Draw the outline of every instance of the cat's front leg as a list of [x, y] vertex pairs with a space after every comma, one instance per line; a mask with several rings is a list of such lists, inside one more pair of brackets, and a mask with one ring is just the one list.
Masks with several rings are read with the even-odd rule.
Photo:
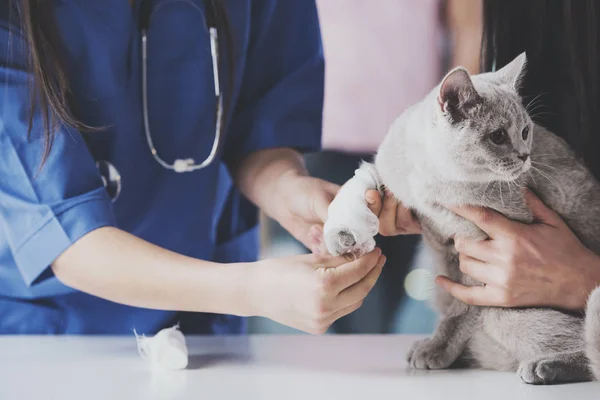
[[467, 345], [478, 322], [479, 316], [479, 309], [467, 305], [454, 300], [452, 305], [448, 308], [448, 312], [442, 318], [432, 338], [423, 339], [414, 343], [407, 355], [407, 360], [412, 367], [418, 369], [443, 369], [451, 367], [461, 356], [464, 352]]
[[371, 212], [364, 197], [368, 190], [377, 190], [381, 192], [381, 186], [378, 174], [373, 164], [363, 162], [360, 167], [355, 171], [355, 175], [343, 185], [328, 209], [328, 218], [324, 226], [324, 238], [327, 249], [331, 255], [351, 255], [359, 257], [373, 250], [375, 246], [374, 236], [379, 232], [379, 221], [377, 216]]

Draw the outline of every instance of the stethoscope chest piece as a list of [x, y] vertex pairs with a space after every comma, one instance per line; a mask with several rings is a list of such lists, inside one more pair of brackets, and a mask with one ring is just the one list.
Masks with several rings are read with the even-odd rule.
[[96, 165], [100, 174], [103, 184], [107, 192], [113, 203], [117, 200], [120, 194], [121, 190], [122, 183], [120, 174], [114, 165], [107, 161], [98, 161]]

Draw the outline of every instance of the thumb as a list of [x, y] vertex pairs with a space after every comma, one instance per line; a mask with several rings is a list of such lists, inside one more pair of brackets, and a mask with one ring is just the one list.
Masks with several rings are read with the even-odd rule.
[[379, 260], [382, 255], [381, 249], [377, 248], [371, 252], [359, 258], [349, 262], [347, 259], [345, 263], [340, 265], [332, 271], [335, 275], [336, 282], [338, 291], [341, 291], [353, 285], [363, 279], [371, 270], [377, 266]]
[[382, 208], [382, 201], [380, 193], [376, 190], [368, 190], [366, 193], [365, 197], [368, 207], [375, 215], [379, 216], [381, 212]]
[[308, 247], [312, 253], [322, 255], [328, 254], [328, 253], [323, 237], [324, 235], [322, 226], [318, 225], [312, 225], [309, 230], [309, 243]]
[[533, 215], [535, 220], [544, 224], [552, 226], [556, 226], [562, 224], [563, 222], [559, 215], [551, 209], [545, 205], [543, 201], [529, 189], [524, 189], [524, 195], [527, 206], [529, 207]]

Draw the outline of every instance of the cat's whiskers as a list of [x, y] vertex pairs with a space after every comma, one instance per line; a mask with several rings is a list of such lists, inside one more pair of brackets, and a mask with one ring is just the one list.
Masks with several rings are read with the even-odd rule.
[[538, 99], [537, 102], [533, 103], [528, 107], [526, 109], [527, 113], [530, 114], [534, 112], [534, 110], [546, 107], [546, 108], [550, 108], [550, 107], [542, 102], [541, 99]]
[[488, 180], [487, 184], [486, 185], [482, 194], [480, 202], [481, 204], [485, 204], [486, 200], [487, 200], [486, 195], [487, 190], [490, 184], [491, 183], [496, 181]]
[[549, 175], [539, 168], [532, 165], [531, 168], [536, 171], [557, 189], [560, 194], [561, 194], [563, 203], [565, 200], [566, 202], [566, 195], [558, 183], [549, 176]]
[[543, 105], [539, 105], [528, 111], [528, 115], [533, 119], [535, 116], [540, 115], [543, 113], [553, 114], [550, 110], [545, 109]]
[[[509, 195], [511, 195], [513, 191], [513, 184], [515, 184], [513, 179], [507, 174], [507, 180], [506, 180], [508, 187], [508, 191]], [[516, 188], [516, 185], [515, 186]]]
[[531, 108], [527, 110], [528, 114], [530, 114], [531, 115], [535, 110], [542, 109], [545, 107], [550, 108], [545, 105], [541, 103], [538, 103]]
[[[533, 107], [537, 105], [535, 104], [542, 104], [543, 106], [543, 103], [541, 103], [542, 99], [541, 98], [546, 95], [550, 93], [548, 92], [543, 92], [545, 93], [541, 93], [534, 97], [525, 107], [526, 110], [529, 115], [530, 113], [530, 107]], [[538, 103], [535, 102], [538, 101]]]
[[539, 161], [535, 161], [531, 160], [531, 163], [534, 164], [538, 165], [541, 167], [549, 168], [550, 169], [557, 172], [561, 172], [560, 171], [559, 169], [555, 167], [550, 165], [551, 164], [541, 162]]
[[511, 178], [511, 183], [516, 187], [514, 188], [520, 189], [524, 189], [525, 187], [525, 185], [523, 185], [518, 182], [518, 180], [520, 176], [517, 177], [512, 179]]
[[508, 187], [509, 195], [512, 195], [513, 191], [521, 187], [516, 181], [517, 178], [513, 177], [512, 174], [508, 174], [507, 172], [506, 176], [506, 180]]
[[538, 161], [533, 161], [532, 159], [532, 165], [535, 164], [542, 168], [547, 168], [553, 171], [558, 174], [565, 174], [570, 177], [571, 177], [574, 172], [575, 174], [575, 171], [568, 171], [562, 170], [551, 165], [547, 163], [545, 163]]
[[533, 181], [535, 186], [537, 187], [538, 186], [534, 176], [531, 172], [531, 169], [530, 169], [527, 171], [529, 175]]
[[531, 100], [528, 103], [525, 107], [527, 109], [537, 100], [538, 100], [544, 95], [548, 94], [548, 92], [544, 92], [537, 95]]
[[546, 112], [542, 111], [530, 116], [531, 119], [534, 119], [540, 116], [547, 115], [555, 115], [557, 114], [550, 112]]
[[549, 153], [543, 154], [534, 153], [534, 156], [535, 158], [540, 157], [548, 157], [556, 159], [563, 159], [566, 157], [562, 156], [557, 156], [559, 155]]
[[[532, 163], [543, 164], [547, 166], [548, 164], [546, 161], [556, 163], [566, 159], [564, 156], [558, 156], [551, 154], [533, 154], [533, 155], [531, 159]], [[543, 161], [541, 160], [539, 159], [543, 159]]]
[[509, 198], [510, 200], [510, 196], [512, 192], [512, 186], [510, 178], [507, 173], [506, 181], [505, 181], [507, 185], [508, 192]]

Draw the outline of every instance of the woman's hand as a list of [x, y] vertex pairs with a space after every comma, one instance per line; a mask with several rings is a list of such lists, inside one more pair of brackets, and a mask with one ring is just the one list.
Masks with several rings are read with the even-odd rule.
[[258, 151], [248, 156], [233, 168], [234, 178], [242, 193], [268, 215], [279, 223], [298, 240], [315, 253], [321, 253], [325, 250], [322, 240], [322, 227], [327, 217], [327, 209], [339, 189], [338, 185], [319, 179], [310, 177], [305, 167], [302, 155], [295, 150], [284, 148], [277, 148]]
[[104, 299], [131, 306], [153, 309], [247, 316], [260, 315], [307, 332], [318, 333], [324, 332], [332, 322], [358, 308], [379, 277], [385, 260], [378, 249], [352, 262], [348, 262], [342, 257], [307, 255], [247, 263], [222, 264], [195, 259], [166, 250], [118, 229], [110, 227], [103, 227], [86, 234], [58, 257], [51, 267], [58, 279], [66, 285]]
[[322, 227], [327, 219], [327, 213], [329, 205], [333, 200], [339, 189], [338, 185], [316, 178], [294, 174], [290, 174], [281, 180], [280, 192], [284, 199], [281, 205], [281, 210], [274, 215], [275, 219], [293, 236], [315, 254], [327, 254], [324, 244]]
[[[309, 178], [303, 182], [288, 181], [295, 189], [302, 188], [302, 192], [309, 196], [303, 199], [301, 195], [289, 201], [293, 217], [287, 225], [290, 232], [316, 254], [326, 254], [327, 250], [323, 241], [323, 225], [327, 218], [327, 208], [339, 190], [339, 186], [314, 178]], [[383, 199], [376, 190], [369, 190], [364, 197], [369, 208], [379, 219], [379, 233], [384, 236], [394, 236], [404, 234], [419, 234], [421, 230], [419, 222], [412, 213], [387, 192]], [[286, 227], [285, 219], [281, 224]]]
[[460, 268], [463, 273], [486, 285], [467, 288], [440, 275], [435, 282], [456, 298], [468, 304], [487, 306], [511, 307], [538, 306], [554, 307], [571, 310], [583, 310], [590, 292], [600, 283], [600, 258], [584, 246], [558, 215], [533, 194], [527, 190], [526, 200], [535, 218], [534, 224], [530, 225], [515, 222], [492, 210], [471, 207], [451, 208], [453, 212], [473, 222], [489, 236], [489, 240], [477, 241], [459, 237], [455, 238], [455, 246], [460, 255]]
[[[322, 227], [326, 220], [329, 205], [341, 187], [335, 184], [308, 176], [301, 154], [291, 149], [268, 149], [255, 152], [244, 159], [234, 170], [234, 177], [242, 193], [259, 207], [270, 217], [279, 223], [298, 240], [315, 254], [326, 254], [327, 250], [324, 244]], [[372, 212], [380, 217], [380, 233], [385, 236], [420, 233], [420, 225], [407, 208], [397, 203], [393, 196], [387, 194], [383, 202], [377, 191], [368, 191], [364, 197]]]
[[421, 228], [419, 222], [413, 215], [410, 210], [397, 201], [389, 191], [386, 192], [383, 200], [377, 190], [371, 190], [366, 193], [365, 199], [368, 204], [370, 210], [379, 217], [379, 233], [384, 236], [393, 236], [405, 234], [417, 234], [421, 233]]
[[[322, 228], [327, 218], [327, 209], [339, 190], [339, 186], [319, 179], [303, 176], [284, 180], [289, 189], [283, 191], [291, 195], [287, 203], [290, 213], [287, 218], [282, 218], [278, 221], [296, 238], [300, 241], [315, 254], [327, 254], [323, 239], [323, 233]], [[388, 191], [382, 200], [377, 190], [369, 190], [364, 197], [370, 210], [379, 217], [380, 224], [379, 229], [380, 234], [384, 236], [394, 236], [404, 234], [419, 234], [421, 230], [419, 222], [408, 209], [399, 203]]]
[[324, 256], [311, 254], [280, 259], [270, 259], [256, 263], [257, 270], [252, 273], [253, 281], [248, 286], [250, 303], [255, 315], [263, 316], [288, 326], [313, 334], [325, 333], [333, 322], [359, 308], [379, 277], [386, 259], [378, 248], [374, 251], [350, 263], [342, 257]]

